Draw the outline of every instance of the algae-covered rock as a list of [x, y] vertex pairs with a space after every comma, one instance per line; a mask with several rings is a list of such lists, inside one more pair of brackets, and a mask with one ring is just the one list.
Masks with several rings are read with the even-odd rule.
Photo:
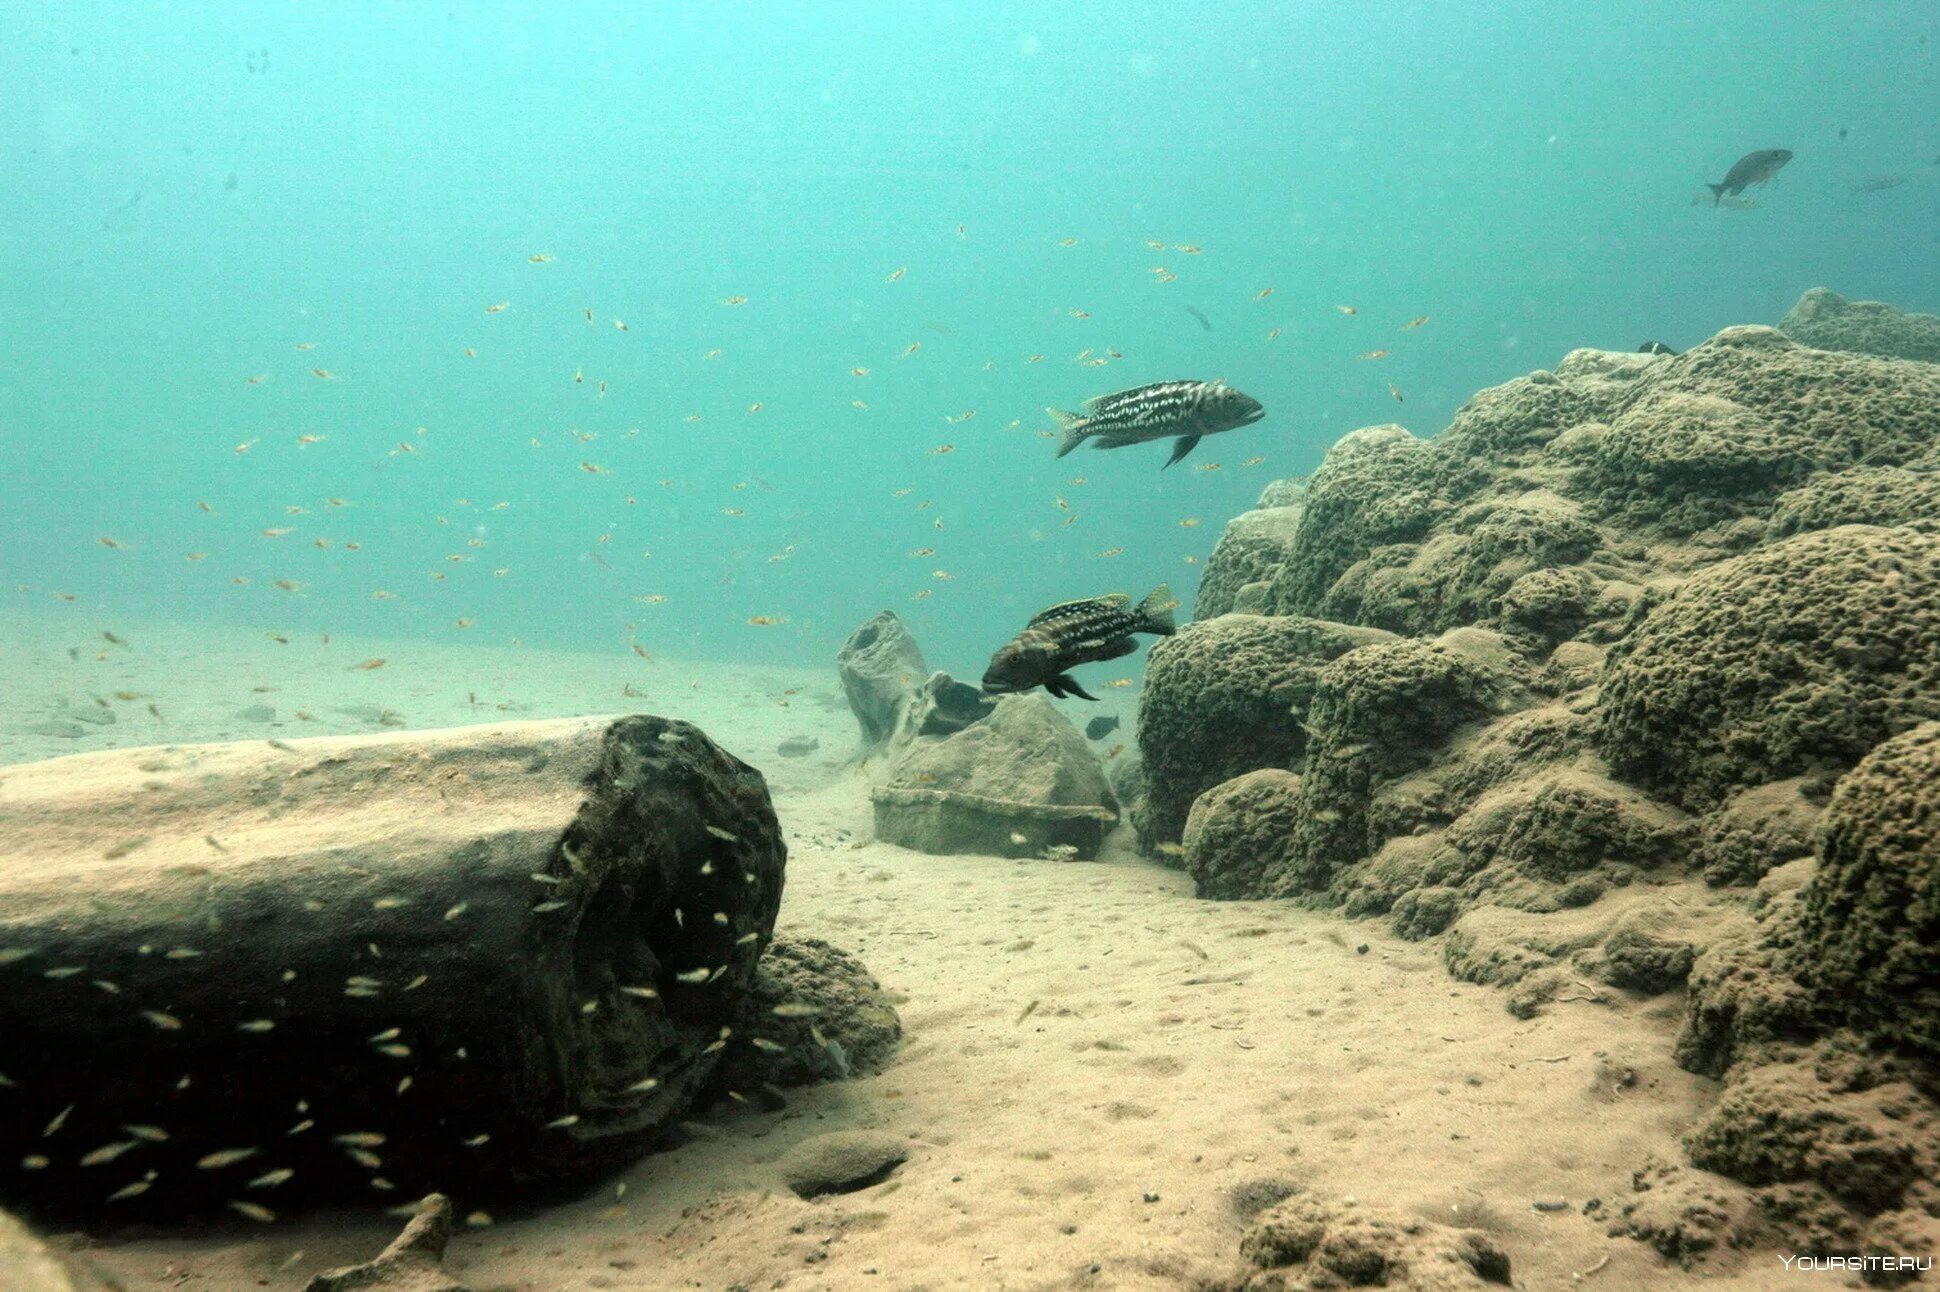
[[1260, 1270], [1285, 1270], [1303, 1282], [1279, 1286], [1312, 1288], [1383, 1287], [1428, 1292], [1455, 1292], [1459, 1289], [1511, 1286], [1510, 1258], [1480, 1231], [1449, 1227], [1347, 1199], [1336, 1200], [1298, 1193], [1260, 1212], [1241, 1240], [1241, 1257]]
[[847, 639], [836, 657], [842, 689], [858, 722], [865, 752], [883, 743], [897, 730], [904, 707], [912, 702], [928, 672], [920, 648], [899, 617], [887, 609], [858, 627]]
[[1712, 806], [1740, 787], [1813, 771], [1849, 767], [1880, 741], [1940, 714], [1940, 534], [1851, 525], [1795, 537], [1708, 568], [1656, 606], [1610, 655], [1603, 677], [1599, 715], [1601, 748], [1614, 770], [1694, 809]]
[[1249, 899], [1271, 891], [1297, 891], [1306, 886], [1299, 876], [1287, 874], [1294, 825], [1298, 821], [1300, 777], [1288, 771], [1265, 767], [1209, 789], [1194, 801], [1183, 831], [1184, 866], [1193, 877], [1197, 897], [1219, 899]]
[[1304, 511], [1299, 502], [1270, 506], [1263, 501], [1258, 509], [1240, 514], [1227, 523], [1205, 566], [1194, 608], [1195, 619], [1206, 620], [1237, 610], [1235, 602], [1243, 587], [1254, 584], [1269, 585], [1288, 557]]
[[901, 706], [897, 726], [891, 738], [896, 743], [907, 743], [923, 736], [940, 737], [950, 735], [986, 718], [994, 711], [997, 701], [977, 687], [955, 679], [945, 672], [937, 672], [929, 677]]
[[1799, 909], [1795, 894], [1778, 895], [1759, 913], [1757, 925], [1716, 937], [1695, 956], [1689, 977], [1685, 1022], [1675, 1042], [1672, 1056], [1679, 1066], [1703, 1076], [1720, 1077], [1742, 1059], [1761, 1057], [1785, 1046], [1803, 1044], [1823, 1033], [1831, 1013], [1792, 973], [1799, 942]]
[[1823, 997], [1835, 1002], [1850, 1025], [1933, 1063], [1940, 1063], [1940, 723], [1928, 723], [1881, 745], [1838, 783], [1821, 824], [1818, 871], [1801, 895], [1803, 906], [1798, 954], [1801, 976]]
[[[1504, 595], [1525, 574], [1584, 561], [1601, 542], [1597, 530], [1582, 518], [1579, 505], [1548, 490], [1534, 490], [1511, 498], [1472, 503], [1448, 518], [1428, 540], [1416, 545], [1391, 545], [1378, 548], [1343, 572], [1322, 599], [1322, 612], [1331, 619], [1372, 625], [1407, 634], [1428, 633], [1490, 620], [1502, 612]], [[1580, 599], [1588, 606], [1587, 588]]]
[[1297, 617], [1227, 616], [1186, 625], [1153, 647], [1148, 661], [1137, 726], [1146, 786], [1145, 805], [1137, 820], [1140, 844], [1145, 849], [1178, 840], [1193, 800], [1206, 790], [1237, 775], [1263, 767], [1298, 768], [1308, 740], [1303, 721], [1322, 667], [1358, 646], [1391, 638], [1387, 633]]
[[1799, 777], [1748, 788], [1730, 797], [1701, 820], [1691, 858], [1710, 885], [1719, 886], [1754, 884], [1772, 869], [1813, 853], [1813, 832], [1824, 806], [1807, 793], [1813, 781]]
[[1659, 1254], [1688, 1268], [1718, 1247], [1749, 1248], [1762, 1234], [1751, 1189], [1731, 1180], [1684, 1165], [1652, 1159], [1632, 1175], [1633, 1196], [1624, 1203], [1619, 1213], [1619, 1232], [1649, 1243]]
[[1863, 461], [1893, 466], [1922, 456], [1940, 433], [1940, 365], [1808, 349], [1767, 326], [1731, 326], [1680, 356], [1655, 365], [1636, 382], [1639, 394], [1670, 389], [1693, 396], [1714, 396], [1748, 410], [1764, 420], [1795, 456], [1823, 468], [1843, 468]]
[[1489, 867], [1506, 868], [1517, 874], [1558, 883], [1611, 864], [1648, 868], [1668, 859], [1689, 833], [1683, 813], [1651, 800], [1640, 791], [1587, 770], [1571, 768], [1550, 771], [1491, 790], [1448, 829], [1448, 843], [1463, 856], [1437, 869], [1450, 881], [1467, 878]]
[[1685, 534], [1765, 507], [1786, 483], [1801, 478], [1811, 467], [1810, 445], [1801, 437], [1786, 435], [1770, 416], [1717, 395], [1662, 388], [1649, 391], [1617, 416], [1597, 443], [1585, 476], [1596, 487], [1595, 507], [1606, 519], [1649, 530]]
[[1924, 465], [1901, 466], [1859, 466], [1846, 471], [1822, 475], [1779, 496], [1774, 504], [1767, 533], [1772, 538], [1851, 524], [1893, 526], [1909, 524], [1940, 525], [1940, 469]]
[[1271, 609], [1280, 614], [1320, 615], [1329, 590], [1343, 573], [1378, 547], [1419, 541], [1435, 523], [1450, 514], [1486, 474], [1477, 462], [1420, 440], [1398, 425], [1357, 430], [1336, 443], [1311, 481], [1303, 502], [1303, 515], [1290, 552], [1275, 583]]
[[1874, 301], [1852, 301], [1823, 287], [1808, 290], [1779, 324], [1779, 329], [1799, 343], [1815, 348], [1940, 363], [1940, 317], [1902, 311], [1886, 303]]
[[1458, 638], [1432, 642], [1416, 639], [1381, 642], [1344, 654], [1319, 672], [1306, 723], [1314, 734], [1303, 769], [1302, 798], [1306, 813], [1295, 829], [1299, 868], [1317, 882], [1333, 869], [1370, 855], [1381, 843], [1370, 828], [1370, 807], [1379, 786], [1428, 764], [1457, 727], [1502, 711], [1514, 686], [1513, 679], [1473, 641]]
[[1754, 1186], [1806, 1182], [1819, 1186], [1841, 1204], [1868, 1215], [1898, 1207], [1915, 1182], [1934, 1179], [1940, 1160], [1940, 1107], [1888, 1067], [1835, 1045], [1787, 1061], [1740, 1067], [1729, 1076], [1723, 1096], [1692, 1131], [1685, 1142], [1694, 1165]]
[[974, 852], [996, 855], [1039, 855], [1052, 848], [1069, 848], [1081, 859], [1093, 859], [1106, 832], [1118, 820], [1118, 806], [1100, 764], [1081, 733], [1042, 694], [999, 696], [989, 716], [949, 735], [916, 737], [896, 754], [885, 783], [872, 790], [878, 838], [917, 851], [939, 854]]
[[759, 1036], [761, 1043], [732, 1047], [710, 1085], [712, 1089], [743, 1094], [765, 1086], [790, 1087], [849, 1078], [882, 1070], [895, 1052], [902, 1035], [899, 1016], [881, 987], [858, 957], [816, 938], [776, 938], [759, 963], [738, 1032], [750, 1040]]
[[1457, 413], [1443, 437], [1449, 450], [1479, 460], [1500, 460], [1523, 450], [1540, 447], [1564, 430], [1590, 418], [1601, 403], [1577, 381], [1565, 380], [1562, 374], [1539, 371], [1475, 394]]

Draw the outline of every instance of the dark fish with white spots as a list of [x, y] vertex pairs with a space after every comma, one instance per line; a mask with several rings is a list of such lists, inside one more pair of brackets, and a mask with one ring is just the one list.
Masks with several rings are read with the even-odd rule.
[[1103, 715], [1090, 719], [1083, 730], [1088, 740], [1100, 741], [1120, 727], [1120, 718], [1115, 715]]
[[1171, 438], [1176, 441], [1166, 468], [1187, 456], [1203, 436], [1249, 425], [1264, 417], [1264, 407], [1257, 401], [1217, 380], [1212, 382], [1168, 380], [1086, 400], [1083, 414], [1054, 408], [1047, 409], [1062, 432], [1056, 456], [1062, 457], [1085, 442], [1107, 449]]
[[1732, 166], [1720, 183], [1708, 185], [1714, 199], [1714, 205], [1722, 203], [1723, 199], [1740, 195], [1747, 187], [1766, 184], [1793, 158], [1793, 152], [1785, 149], [1764, 149], [1748, 153]]
[[1179, 604], [1165, 584], [1161, 584], [1136, 606], [1123, 592], [1058, 604], [1038, 613], [1020, 634], [994, 654], [983, 678], [983, 690], [990, 694], [1025, 692], [1041, 685], [1053, 696], [1095, 700], [1067, 672], [1081, 664], [1118, 658], [1136, 652], [1135, 633], [1172, 636], [1176, 628], [1172, 612]]
[[1676, 356], [1678, 352], [1660, 341], [1651, 340], [1643, 343], [1638, 348], [1640, 353], [1653, 355]]

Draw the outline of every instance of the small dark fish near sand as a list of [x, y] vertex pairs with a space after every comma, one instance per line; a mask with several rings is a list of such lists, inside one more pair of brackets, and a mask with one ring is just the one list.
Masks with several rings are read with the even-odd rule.
[[1177, 440], [1165, 468], [1187, 456], [1203, 436], [1255, 423], [1265, 415], [1259, 402], [1219, 381], [1207, 382], [1185, 380], [1156, 383], [1086, 400], [1083, 415], [1055, 408], [1047, 409], [1063, 433], [1056, 453], [1060, 458], [1087, 441], [1106, 449], [1170, 438]]
[[1161, 584], [1135, 607], [1128, 595], [1120, 593], [1062, 603], [1038, 613], [1020, 634], [993, 655], [982, 681], [983, 691], [992, 694], [1024, 692], [1041, 685], [1053, 696], [1095, 700], [1066, 671], [1078, 665], [1123, 657], [1138, 649], [1133, 633], [1172, 636], [1175, 629], [1172, 611], [1179, 605], [1166, 584]]
[[1643, 343], [1637, 348], [1639, 353], [1656, 355], [1675, 356], [1678, 352], [1661, 342], [1651, 340]]
[[1721, 204], [1724, 198], [1739, 196], [1746, 187], [1768, 183], [1795, 155], [1787, 149], [1763, 149], [1748, 153], [1732, 166], [1720, 183], [1708, 185], [1716, 204]]
[[781, 740], [777, 747], [777, 753], [785, 757], [797, 758], [807, 756], [819, 749], [819, 739], [815, 737], [794, 736]]
[[1184, 307], [1185, 311], [1197, 320], [1205, 331], [1209, 332], [1215, 329], [1207, 317], [1195, 307], [1189, 305]]
[[1090, 741], [1101, 741], [1120, 727], [1120, 719], [1115, 715], [1094, 717], [1086, 725], [1083, 732]]

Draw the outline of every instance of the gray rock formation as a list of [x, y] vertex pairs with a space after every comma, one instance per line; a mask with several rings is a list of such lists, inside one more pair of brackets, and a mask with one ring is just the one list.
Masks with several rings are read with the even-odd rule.
[[912, 702], [929, 671], [915, 639], [895, 613], [886, 609], [856, 629], [837, 653], [837, 662], [842, 689], [858, 722], [865, 754], [884, 744], [897, 729], [906, 706]]
[[306, 1287], [306, 1292], [469, 1292], [468, 1287], [444, 1273], [440, 1265], [451, 1234], [452, 1208], [448, 1197], [433, 1193], [421, 1199], [415, 1214], [396, 1239], [371, 1261], [317, 1274]]
[[1940, 363], [1940, 316], [1904, 312], [1888, 304], [1874, 301], [1851, 301], [1823, 287], [1808, 290], [1779, 324], [1779, 329], [1798, 342], [1813, 348]]
[[885, 782], [872, 790], [878, 838], [921, 852], [1037, 856], [1054, 849], [1071, 849], [1078, 859], [1091, 859], [1118, 816], [1118, 805], [1095, 754], [1078, 730], [1042, 694], [999, 696], [987, 717], [946, 735], [918, 735], [898, 749]]

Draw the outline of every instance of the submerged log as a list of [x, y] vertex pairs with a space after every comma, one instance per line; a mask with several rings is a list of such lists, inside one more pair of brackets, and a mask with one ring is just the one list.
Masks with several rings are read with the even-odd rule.
[[516, 723], [444, 731], [109, 751], [0, 770], [0, 1198], [25, 1206], [155, 1219], [225, 1205], [259, 1220], [292, 1203], [356, 1195], [389, 1205], [436, 1190], [470, 1196], [579, 1180], [633, 1158], [684, 1112], [730, 1044], [779, 904], [786, 853], [762, 777], [686, 723], [645, 716]]

